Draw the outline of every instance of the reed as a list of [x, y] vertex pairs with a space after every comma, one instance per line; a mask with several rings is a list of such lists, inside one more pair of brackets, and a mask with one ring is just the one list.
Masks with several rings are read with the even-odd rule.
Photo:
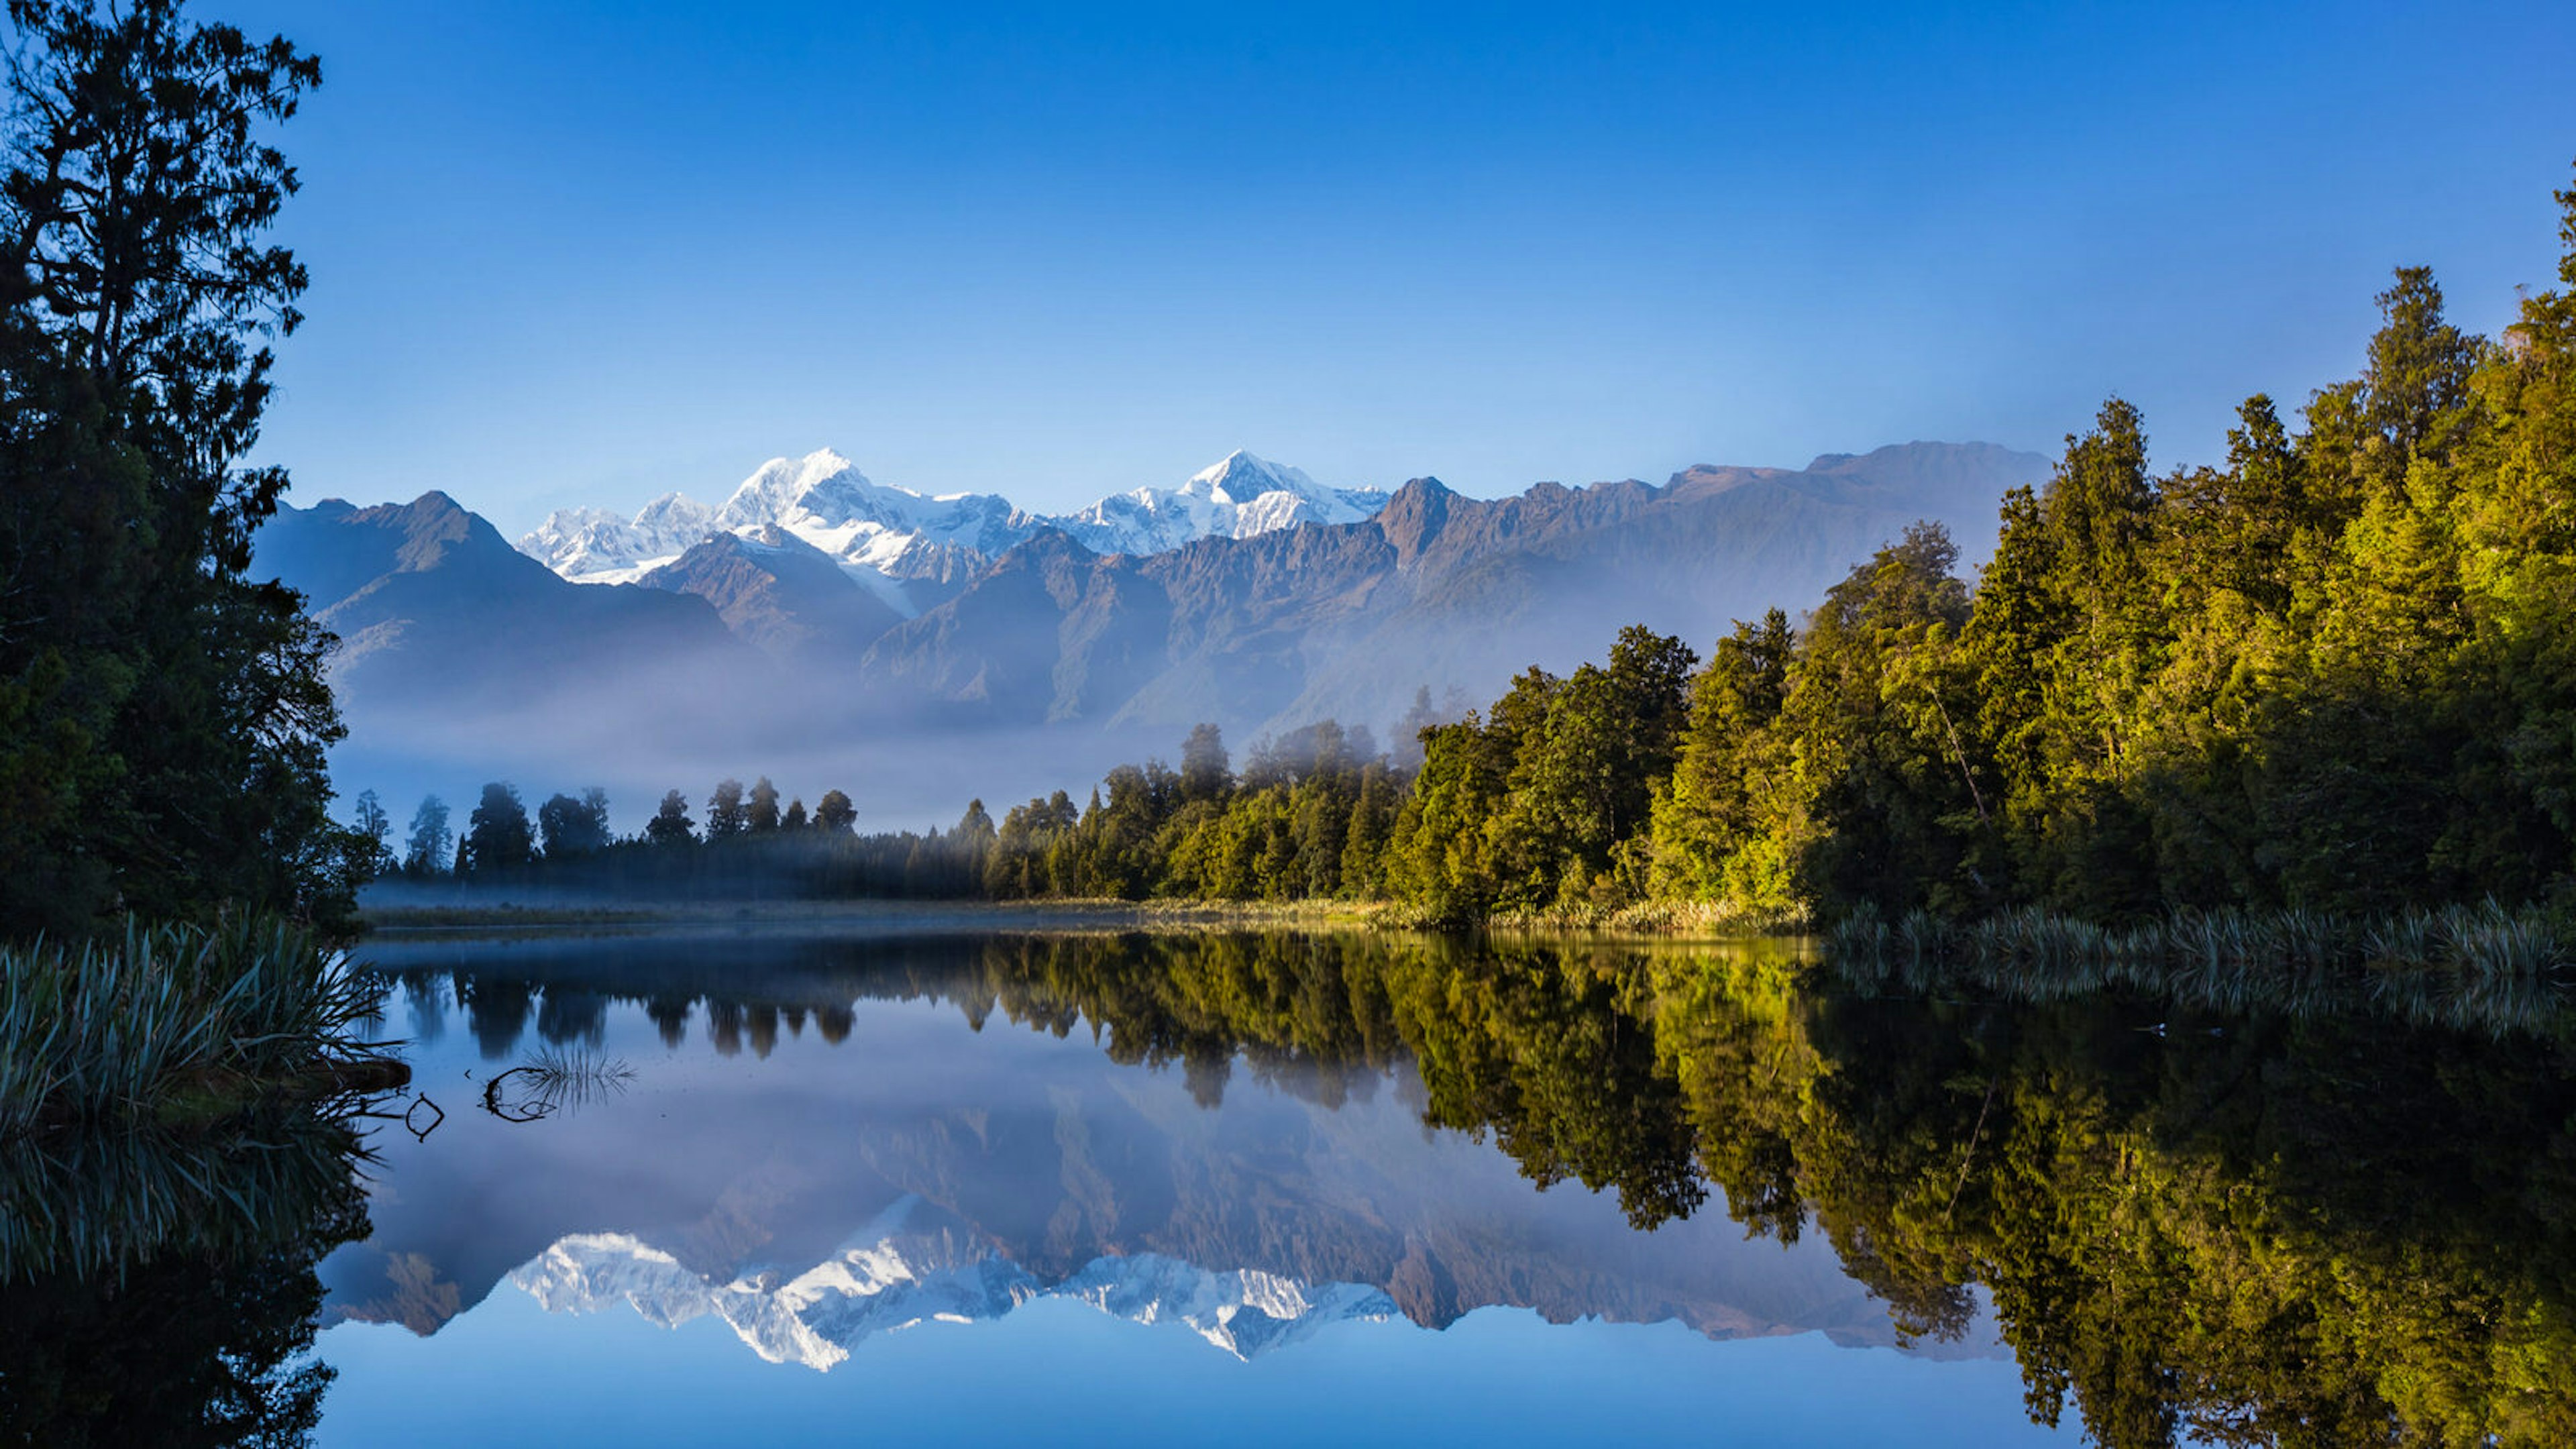
[[44, 941], [0, 949], [0, 1141], [53, 1125], [139, 1123], [189, 1116], [220, 1117], [270, 1093], [298, 1090], [329, 1096], [357, 1064], [378, 1058], [383, 1045], [360, 1041], [352, 1029], [375, 1013], [382, 987], [340, 952], [290, 924], [234, 919], [209, 928], [130, 922], [118, 933], [78, 943]]

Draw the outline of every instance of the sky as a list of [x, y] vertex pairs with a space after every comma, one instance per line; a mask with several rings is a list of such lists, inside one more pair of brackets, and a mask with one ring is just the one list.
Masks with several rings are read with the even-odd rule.
[[632, 509], [669, 488], [713, 500], [768, 458], [833, 446], [877, 480], [932, 493], [990, 490], [1050, 512], [1141, 485], [1169, 486], [1239, 447], [1351, 487], [1432, 475], [1469, 494], [1673, 472], [1695, 463], [1780, 465], [1912, 439], [1985, 440], [2052, 454], [2114, 392], [2144, 408], [2159, 466], [2216, 458], [2237, 401], [2258, 390], [2290, 400], [2354, 372], [2390, 267], [2432, 264], [2462, 324], [2491, 333], [2511, 320], [2516, 285], [2554, 282], [2557, 205], [2576, 146], [2576, 13], [2557, 3], [2416, 5], [1068, 6], [201, 0], [197, 13], [287, 35], [321, 56], [326, 82], [280, 137], [305, 182], [276, 231], [313, 272], [258, 458], [294, 470], [293, 502], [401, 500], [441, 488], [515, 535], [559, 505]]

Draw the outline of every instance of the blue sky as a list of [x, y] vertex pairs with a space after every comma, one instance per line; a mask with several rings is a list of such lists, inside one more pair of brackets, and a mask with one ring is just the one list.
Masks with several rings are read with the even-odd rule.
[[2576, 22], [2565, 5], [1189, 7], [203, 0], [199, 12], [287, 33], [323, 56], [327, 82], [284, 138], [307, 183], [279, 230], [313, 268], [308, 327], [286, 342], [263, 457], [296, 470], [296, 500], [401, 498], [442, 487], [514, 533], [564, 503], [634, 506], [667, 487], [716, 496], [766, 457], [834, 445], [880, 480], [930, 491], [995, 490], [1044, 509], [1181, 477], [1241, 446], [1332, 483], [1388, 485], [1429, 472], [1470, 493], [1670, 472], [1695, 462], [1779, 464], [1911, 438], [1987, 439], [2050, 453], [2114, 390], [2145, 408], [2160, 464], [2212, 457], [2237, 399], [2258, 388], [2291, 397], [2353, 371], [2389, 267], [2434, 264], [2463, 323], [2489, 331], [2509, 321], [2515, 285], [2552, 279], [2556, 206], [2576, 143]]

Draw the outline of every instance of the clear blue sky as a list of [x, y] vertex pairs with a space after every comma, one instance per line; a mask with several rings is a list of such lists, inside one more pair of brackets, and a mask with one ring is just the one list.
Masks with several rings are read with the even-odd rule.
[[2501, 327], [2517, 284], [2551, 280], [2555, 204], [2576, 151], [2576, 8], [2556, 3], [2443, 5], [1190, 7], [204, 0], [201, 13], [286, 32], [323, 56], [327, 82], [285, 137], [308, 183], [280, 230], [313, 267], [309, 326], [286, 344], [264, 455], [296, 470], [296, 500], [401, 498], [443, 487], [513, 532], [567, 502], [633, 506], [666, 487], [717, 495], [766, 456], [835, 445], [878, 479], [932, 491], [995, 490], [1045, 509], [1184, 475], [1240, 446], [1347, 485], [1434, 474], [1471, 493], [1671, 471], [1694, 462], [1780, 464], [1912, 438], [1986, 439], [2051, 453], [2114, 390], [2145, 408], [2161, 464], [2213, 456], [2235, 401], [2258, 388], [2291, 397], [2353, 371], [2388, 267], [2434, 264], [2464, 324]]

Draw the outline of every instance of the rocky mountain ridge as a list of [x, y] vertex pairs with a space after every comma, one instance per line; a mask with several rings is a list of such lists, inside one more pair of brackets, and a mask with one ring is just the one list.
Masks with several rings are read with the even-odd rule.
[[630, 521], [599, 507], [556, 511], [518, 541], [518, 549], [574, 583], [627, 583], [673, 563], [695, 546], [724, 536], [788, 532], [838, 561], [852, 577], [907, 617], [945, 596], [938, 587], [964, 563], [969, 570], [1046, 530], [1059, 530], [1100, 554], [1151, 554], [1207, 537], [1247, 538], [1304, 523], [1349, 523], [1366, 518], [1386, 501], [1381, 490], [1326, 488], [1301, 471], [1238, 451], [1173, 488], [1144, 487], [1106, 498], [1074, 513], [1053, 517], [1026, 512], [997, 494], [932, 495], [874, 482], [841, 454], [825, 448], [798, 458], [772, 458], [736, 487], [723, 504], [710, 508], [675, 492], [654, 500]]
[[[744, 484], [695, 543], [614, 585], [570, 583], [441, 493], [401, 505], [288, 507], [261, 532], [256, 567], [301, 590], [342, 643], [334, 675], [353, 735], [342, 762], [351, 786], [463, 788], [444, 771], [522, 778], [568, 771], [633, 792], [755, 768], [850, 789], [856, 759], [895, 749], [912, 767], [876, 776], [873, 818], [951, 820], [965, 797], [1084, 785], [1112, 760], [1167, 750], [1195, 722], [1215, 721], [1239, 740], [1332, 717], [1388, 735], [1422, 689], [1458, 710], [1488, 700], [1531, 664], [1560, 672], [1603, 653], [1622, 625], [1641, 622], [1705, 650], [1738, 619], [1813, 606], [1828, 586], [1920, 517], [1947, 520], [1972, 564], [1990, 547], [1999, 495], [2045, 476], [2046, 460], [1985, 444], [1916, 444], [1820, 458], [1804, 469], [1691, 468], [1660, 485], [1628, 480], [1472, 499], [1424, 477], [1384, 495], [1335, 495], [1276, 505], [1304, 475], [1239, 457], [1167, 499], [1139, 498], [1093, 522], [1129, 537], [1175, 519], [1203, 535], [1161, 550], [1102, 552], [1073, 529], [976, 498], [932, 499], [878, 488], [832, 456], [776, 465]], [[699, 516], [683, 500], [663, 500], [656, 525], [667, 540]], [[556, 529], [559, 544], [596, 562], [616, 555], [580, 529]], [[1033, 730], [1048, 744], [1003, 752], [965, 742]], [[1281, 527], [1262, 507], [1318, 513]]]

